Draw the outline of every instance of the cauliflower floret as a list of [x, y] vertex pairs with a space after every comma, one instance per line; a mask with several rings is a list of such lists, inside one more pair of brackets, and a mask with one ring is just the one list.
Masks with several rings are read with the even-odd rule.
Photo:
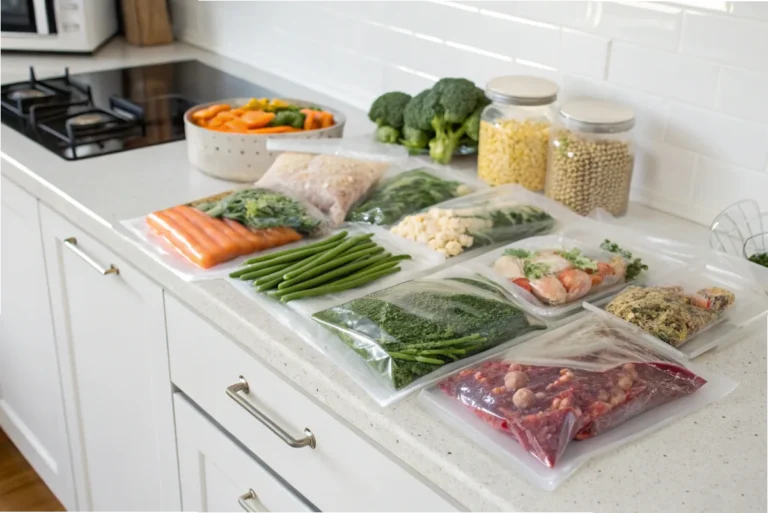
[[431, 239], [427, 244], [428, 247], [433, 250], [437, 250], [444, 247], [444, 243], [442, 243], [437, 239]]
[[451, 218], [448, 222], [447, 226], [449, 230], [456, 231], [463, 231], [464, 227], [464, 223], [462, 222], [463, 220], [459, 218]]
[[447, 251], [449, 256], [455, 256], [463, 252], [463, 248], [459, 242], [455, 240], [450, 240], [445, 246], [446, 251]]
[[464, 234], [460, 234], [462, 235], [459, 235], [458, 240], [459, 244], [466, 248], [471, 247], [473, 244], [473, 237], [469, 235]]
[[431, 208], [428, 212], [428, 216], [432, 218], [439, 218], [443, 213], [440, 209], [436, 208]]

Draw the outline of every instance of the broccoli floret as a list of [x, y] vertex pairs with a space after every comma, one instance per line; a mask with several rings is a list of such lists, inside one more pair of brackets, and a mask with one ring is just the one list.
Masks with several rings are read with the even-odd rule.
[[466, 136], [474, 143], [477, 143], [479, 140], [479, 136], [480, 120], [482, 111], [486, 105], [481, 105], [476, 108], [472, 115], [465, 120], [463, 124], [465, 127]]
[[399, 142], [410, 151], [420, 150], [427, 147], [432, 134], [406, 125], [403, 130], [403, 138]]
[[404, 110], [404, 118], [405, 126], [418, 129], [428, 133], [434, 132], [432, 125], [432, 119], [443, 114], [443, 110], [439, 103], [439, 96], [432, 94], [432, 89], [427, 89], [413, 97]]
[[403, 112], [406, 106], [411, 99], [411, 95], [401, 92], [388, 92], [378, 97], [373, 103], [368, 114], [369, 119], [374, 122], [380, 127], [387, 126], [399, 129], [404, 125]]
[[400, 131], [396, 128], [389, 126], [379, 126], [376, 131], [376, 140], [383, 143], [389, 144], [393, 144], [397, 143], [400, 137]]
[[281, 110], [275, 114], [275, 117], [270, 124], [272, 126], [290, 126], [296, 128], [303, 128], [305, 117], [303, 113], [291, 110]]
[[487, 101], [482, 91], [469, 81], [465, 79], [444, 79], [438, 83], [432, 92], [443, 111], [443, 115], [439, 115], [432, 119], [432, 126], [436, 133], [435, 137], [430, 143], [430, 156], [437, 162], [445, 164], [449, 163], [462, 138], [466, 135], [475, 140], [479, 133], [479, 115]]

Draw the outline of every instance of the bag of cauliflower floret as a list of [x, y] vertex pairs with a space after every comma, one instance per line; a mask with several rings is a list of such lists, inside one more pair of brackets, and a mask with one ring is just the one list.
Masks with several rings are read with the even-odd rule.
[[570, 211], [552, 201], [531, 192], [517, 185], [505, 185], [456, 198], [433, 206], [421, 212], [405, 217], [391, 229], [393, 234], [424, 244], [447, 257], [456, 256], [470, 249], [493, 244], [506, 243], [549, 232], [557, 222], [575, 216]]

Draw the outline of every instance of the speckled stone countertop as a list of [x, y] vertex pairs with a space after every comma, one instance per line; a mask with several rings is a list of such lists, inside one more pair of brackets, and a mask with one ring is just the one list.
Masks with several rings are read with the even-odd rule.
[[[738, 389], [727, 398], [642, 439], [593, 460], [552, 493], [535, 488], [482, 449], [427, 414], [414, 396], [384, 410], [374, 403], [342, 371], [222, 280], [186, 283], [154, 261], [116, 228], [118, 221], [232, 188], [231, 184], [204, 176], [188, 164], [184, 141], [69, 163], [2, 125], [2, 173], [133, 264], [299, 388], [364, 435], [462, 507], [473, 510], [670, 512], [765, 512], [766, 504], [766, 326], [728, 348], [704, 355], [696, 361], [710, 372], [722, 374], [740, 382]], [[249, 66], [181, 44], [149, 49], [134, 48], [116, 39], [94, 57], [2, 56], [2, 81], [24, 80], [29, 64], [35, 65], [39, 77], [61, 74], [64, 64], [75, 72], [194, 58], [291, 97], [307, 98], [340, 109], [348, 115], [347, 134], [363, 133], [369, 129], [364, 114], [335, 100]], [[627, 217], [617, 222], [693, 244], [706, 244], [706, 228], [633, 204]]]

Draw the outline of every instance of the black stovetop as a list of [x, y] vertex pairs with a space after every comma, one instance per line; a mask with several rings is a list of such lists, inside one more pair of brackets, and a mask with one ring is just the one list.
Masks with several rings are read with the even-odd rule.
[[71, 75], [66, 70], [63, 76], [47, 79], [37, 79], [31, 67], [29, 81], [2, 85], [0, 92], [2, 103], [1, 122], [14, 129], [65, 159], [74, 160], [130, 150], [185, 139], [183, 113], [196, 104], [234, 97], [272, 97], [277, 95], [268, 90], [194, 60], [184, 61]]

